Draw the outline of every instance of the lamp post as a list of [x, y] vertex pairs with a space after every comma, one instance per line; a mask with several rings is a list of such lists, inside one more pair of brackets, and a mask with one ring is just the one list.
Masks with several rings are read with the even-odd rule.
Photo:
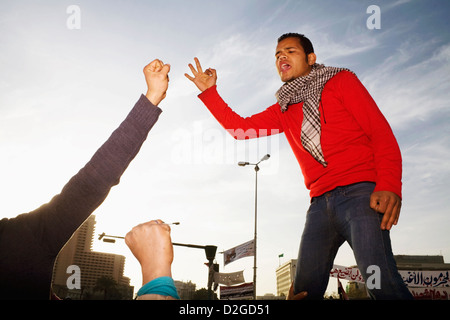
[[259, 168], [259, 163], [263, 161], [268, 160], [270, 156], [270, 154], [266, 154], [260, 161], [255, 164], [254, 164], [247, 162], [239, 162], [238, 165], [241, 166], [254, 165], [255, 175], [255, 208], [254, 229], [254, 265], [253, 286], [253, 299], [256, 300], [256, 284], [257, 254], [257, 184], [258, 180], [257, 180]]

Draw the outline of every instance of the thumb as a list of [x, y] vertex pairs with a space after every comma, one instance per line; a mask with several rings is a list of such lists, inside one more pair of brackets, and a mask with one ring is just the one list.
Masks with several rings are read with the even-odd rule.
[[146, 69], [151, 72], [156, 72], [160, 71], [163, 65], [163, 64], [160, 59], [156, 59], [154, 60], [146, 66]]
[[370, 206], [372, 209], [376, 209], [377, 207], [378, 205], [379, 207], [379, 202], [380, 198], [379, 197], [376, 193], [372, 193], [370, 199]]
[[161, 72], [167, 74], [170, 72], [170, 68], [171, 68], [170, 64], [166, 64], [162, 67]]

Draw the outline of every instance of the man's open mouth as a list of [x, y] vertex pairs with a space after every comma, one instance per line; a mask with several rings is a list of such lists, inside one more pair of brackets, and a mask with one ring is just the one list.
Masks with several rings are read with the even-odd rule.
[[281, 63], [280, 66], [280, 70], [281, 72], [285, 72], [291, 68], [291, 66], [289, 64], [285, 63]]

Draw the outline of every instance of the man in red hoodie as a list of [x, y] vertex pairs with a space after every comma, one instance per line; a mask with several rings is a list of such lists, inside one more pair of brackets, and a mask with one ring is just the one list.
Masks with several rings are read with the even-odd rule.
[[199, 61], [195, 57], [196, 67], [189, 65], [193, 75], [185, 74], [201, 91], [199, 97], [217, 120], [236, 139], [255, 138], [273, 133], [284, 133], [300, 165], [306, 186], [310, 191], [311, 201], [300, 245], [293, 293], [308, 292], [307, 299], [322, 299], [327, 286], [330, 270], [339, 247], [346, 241], [352, 248], [359, 268], [365, 277], [371, 296], [378, 299], [412, 299], [398, 272], [391, 248], [389, 231], [398, 221], [401, 205], [401, 190], [402, 162], [400, 150], [391, 128], [367, 90], [351, 71], [343, 68], [328, 67], [317, 63], [312, 44], [304, 35], [290, 32], [279, 37], [275, 53], [276, 66], [283, 84], [276, 94], [277, 102], [260, 113], [244, 118], [233, 111], [222, 99], [218, 93], [216, 84], [217, 76], [216, 70], [210, 68], [203, 71]]

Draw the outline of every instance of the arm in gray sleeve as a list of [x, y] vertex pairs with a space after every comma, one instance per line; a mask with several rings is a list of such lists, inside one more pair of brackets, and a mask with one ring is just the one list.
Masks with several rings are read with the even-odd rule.
[[49, 254], [57, 254], [77, 229], [105, 199], [113, 186], [118, 184], [121, 176], [139, 151], [149, 132], [158, 119], [162, 110], [153, 104], [142, 94], [136, 104], [125, 119], [109, 138], [96, 152], [87, 164], [65, 185], [60, 194], [56, 196], [49, 202], [30, 214], [31, 220], [39, 219], [41, 223], [34, 223], [36, 235], [42, 242], [48, 244]]

